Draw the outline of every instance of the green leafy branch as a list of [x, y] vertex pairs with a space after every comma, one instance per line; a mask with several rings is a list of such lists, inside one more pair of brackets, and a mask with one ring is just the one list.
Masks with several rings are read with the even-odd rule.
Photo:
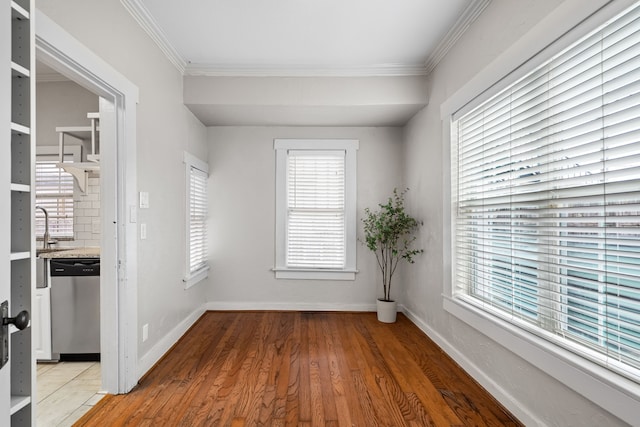
[[413, 264], [415, 256], [424, 252], [423, 249], [412, 249], [412, 245], [416, 238], [413, 234], [423, 224], [405, 212], [404, 203], [404, 194], [409, 190], [407, 189], [399, 193], [395, 188], [392, 195], [385, 204], [379, 204], [379, 210], [372, 212], [369, 208], [365, 208], [365, 216], [362, 220], [364, 227], [365, 238], [364, 243], [375, 255], [383, 277], [383, 289], [384, 295], [383, 300], [390, 301], [392, 278], [401, 259]]

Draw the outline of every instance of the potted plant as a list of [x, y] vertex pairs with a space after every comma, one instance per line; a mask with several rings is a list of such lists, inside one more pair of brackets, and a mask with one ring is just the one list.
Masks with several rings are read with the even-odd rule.
[[423, 252], [423, 249], [412, 249], [412, 243], [417, 239], [414, 234], [422, 223], [406, 213], [404, 205], [404, 195], [409, 189], [399, 192], [394, 189], [393, 194], [385, 204], [379, 204], [379, 210], [372, 212], [369, 208], [365, 208], [365, 215], [362, 219], [364, 226], [365, 245], [375, 253], [377, 262], [382, 274], [382, 284], [383, 296], [377, 300], [378, 320], [387, 323], [392, 323], [396, 321], [397, 303], [391, 297], [392, 278], [400, 261], [404, 260], [410, 263], [414, 263], [414, 257]]

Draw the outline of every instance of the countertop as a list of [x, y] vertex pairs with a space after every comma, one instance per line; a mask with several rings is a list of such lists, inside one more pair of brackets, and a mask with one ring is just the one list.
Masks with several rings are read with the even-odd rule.
[[39, 258], [100, 258], [100, 247], [82, 247], [80, 248], [71, 248], [65, 249], [61, 248], [57, 248], [50, 250], [43, 250], [41, 249], [37, 250]]

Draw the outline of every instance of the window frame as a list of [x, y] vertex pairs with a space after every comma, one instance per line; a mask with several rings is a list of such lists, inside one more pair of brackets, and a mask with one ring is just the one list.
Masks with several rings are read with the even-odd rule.
[[[443, 153], [444, 177], [443, 253], [451, 255], [443, 257], [443, 306], [444, 310], [601, 407], [630, 423], [636, 421], [635, 409], [640, 401], [640, 384], [615, 373], [550, 342], [542, 336], [527, 330], [525, 325], [517, 326], [479, 308], [465, 299], [454, 296], [454, 277], [456, 264], [455, 235], [455, 217], [456, 207], [453, 200], [452, 177], [457, 171], [453, 158], [452, 147], [456, 137], [453, 124], [456, 118], [473, 109], [564, 49], [634, 4], [632, 0], [623, 0], [619, 2], [593, 1], [587, 4], [578, 0], [568, 0], [476, 75], [441, 105], [440, 110], [445, 141]], [[464, 358], [457, 361], [481, 380], [490, 392], [509, 398], [497, 384], [469, 360]], [[530, 416], [525, 412], [521, 416]]]
[[[189, 153], [185, 151], [183, 156], [183, 160], [185, 165], [185, 275], [183, 279], [185, 290], [207, 278], [210, 268], [207, 260], [197, 269], [193, 271], [190, 270], [191, 260], [191, 217], [190, 213], [191, 209], [191, 178], [192, 170], [195, 169], [206, 174], [208, 178], [209, 172], [209, 168], [208, 164]], [[206, 230], [204, 236], [204, 240], [205, 248], [208, 247], [208, 240]], [[208, 210], [209, 198], [207, 189], [206, 196], [206, 205]], [[205, 258], [208, 258], [208, 250], [205, 249]], [[207, 225], [207, 220], [205, 220], [205, 228]]]
[[[38, 162], [39, 158], [47, 157], [47, 160], [52, 160], [58, 163], [60, 158], [59, 153], [59, 148], [56, 146], [37, 146], [36, 151], [35, 162]], [[82, 150], [82, 146], [65, 146], [64, 152], [64, 156], [71, 156], [73, 163], [81, 162]], [[50, 238], [58, 241], [75, 241], [75, 212], [71, 218], [72, 222], [72, 236], [63, 236], [51, 235]], [[72, 176], [73, 186], [72, 204], [75, 206], [76, 188], [77, 186], [75, 177]], [[34, 187], [34, 195], [35, 205], [38, 205], [37, 200], [37, 188]], [[44, 237], [40, 236], [36, 236], [36, 241], [42, 241]]]
[[[356, 265], [357, 227], [356, 215], [357, 195], [357, 151], [359, 147], [359, 140], [351, 139], [274, 139], [274, 147], [276, 158], [276, 202], [275, 251], [275, 265], [273, 269], [276, 279], [325, 280], [336, 280], [353, 281], [357, 272]], [[292, 268], [287, 266], [286, 261], [287, 197], [287, 156], [289, 150], [304, 151], [345, 151], [345, 266], [341, 269], [302, 268]]]

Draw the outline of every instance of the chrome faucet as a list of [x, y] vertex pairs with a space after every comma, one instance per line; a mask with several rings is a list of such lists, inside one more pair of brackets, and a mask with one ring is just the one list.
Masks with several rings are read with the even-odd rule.
[[40, 206], [37, 206], [34, 208], [39, 209], [44, 213], [45, 219], [45, 230], [43, 238], [43, 249], [50, 249], [50, 243], [49, 224], [48, 213], [46, 209]]

